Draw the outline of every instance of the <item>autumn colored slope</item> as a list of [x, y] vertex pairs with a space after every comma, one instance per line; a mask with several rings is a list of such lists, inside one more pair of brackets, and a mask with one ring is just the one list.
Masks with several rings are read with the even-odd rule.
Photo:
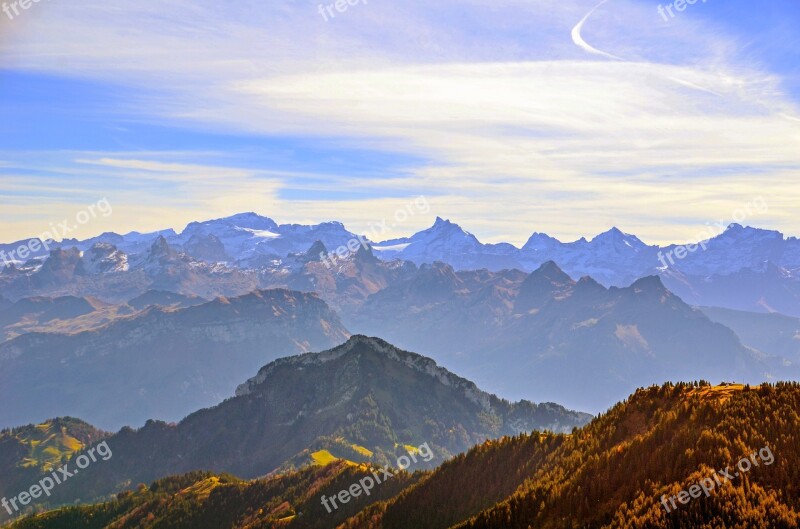
[[[627, 402], [619, 405], [570, 438], [550, 456], [549, 461], [508, 499], [457, 527], [467, 529], [513, 529], [571, 527], [636, 528], [797, 527], [799, 522], [800, 463], [800, 385], [780, 384], [752, 389], [745, 386], [702, 387], [666, 386], [639, 391]], [[720, 469], [731, 468], [742, 458], [768, 445], [776, 459], [772, 465], [755, 467], [748, 473], [714, 491], [708, 499], [702, 496], [668, 513], [660, 503], [661, 496], [676, 494]]]
[[[19, 522], [13, 529], [129, 528], [216, 529], [286, 528], [295, 529], [502, 529], [595, 528], [599, 529], [666, 528], [798, 528], [800, 521], [800, 383], [754, 386], [728, 385], [714, 386], [701, 382], [644, 388], [584, 427], [567, 434], [532, 433], [486, 442], [448, 461], [434, 471], [392, 479], [379, 494], [348, 503], [345, 509], [329, 514], [320, 505], [320, 494], [330, 495], [356, 481], [363, 466], [339, 462], [263, 480], [218, 485], [197, 477], [181, 487], [200, 498], [187, 503], [181, 496], [157, 497], [159, 484], [136, 492], [142, 498], [133, 504], [128, 496], [100, 506], [71, 508]], [[737, 461], [766, 447], [774, 457], [772, 463], [755, 466], [709, 493], [667, 512], [660, 502], [663, 495], [672, 496], [723, 469], [734, 471]], [[111, 512], [100, 524], [71, 525], [66, 521], [78, 513], [94, 513], [90, 519], [97, 520]]]
[[[527, 435], [485, 444], [441, 466], [433, 474], [388, 503], [375, 505], [347, 522], [346, 529], [447, 529], [507, 529], [591, 527], [596, 528], [636, 528], [797, 527], [799, 522], [800, 460], [799, 385], [791, 384], [766, 385], [756, 388], [738, 385], [711, 386], [703, 383], [670, 385], [643, 389], [572, 435], [554, 436]], [[740, 478], [717, 488], [708, 499], [700, 497], [667, 513], [659, 501], [691, 486], [720, 469], [732, 468], [741, 458], [768, 446], [775, 459], [773, 464], [754, 467]], [[515, 491], [503, 500], [496, 499], [516, 483]]]

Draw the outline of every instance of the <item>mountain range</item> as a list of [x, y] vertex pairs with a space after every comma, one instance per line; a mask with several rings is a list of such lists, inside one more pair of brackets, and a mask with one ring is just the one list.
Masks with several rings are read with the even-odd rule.
[[495, 273], [487, 271], [459, 272], [444, 264], [423, 265], [416, 273], [372, 295], [359, 309], [344, 316], [345, 325], [353, 332], [377, 334], [404, 348], [424, 350], [446, 366], [457, 366], [461, 373], [492, 391], [514, 399], [535, 394], [538, 400], [552, 400], [577, 409], [600, 412], [640, 387], [671, 380], [702, 378], [718, 381], [741, 381], [756, 383], [766, 380], [797, 377], [800, 357], [771, 355], [744, 345], [732, 330], [715, 322], [668, 290], [657, 275], [643, 278], [624, 288], [607, 288], [588, 277], [575, 281], [551, 261], [528, 275], [514, 270]]
[[[397, 259], [418, 265], [445, 262], [457, 270], [490, 270], [517, 269], [529, 272], [552, 260], [573, 278], [589, 275], [605, 286], [627, 286], [643, 276], [659, 275], [667, 287], [693, 305], [713, 306], [759, 312], [779, 312], [800, 318], [800, 240], [778, 232], [732, 224], [724, 231], [699, 245], [672, 245], [661, 247], [644, 243], [637, 237], [614, 228], [593, 238], [564, 243], [543, 233], [534, 233], [520, 249], [508, 243], [486, 244], [454, 223], [438, 217], [432, 227], [408, 237], [384, 241], [371, 241], [347, 230], [339, 221], [313, 225], [279, 225], [274, 220], [252, 213], [244, 213], [221, 219], [190, 223], [180, 234], [170, 229], [152, 233], [105, 234], [86, 240], [67, 239], [48, 254], [43, 248], [26, 261], [8, 265], [0, 276], [4, 295], [12, 299], [40, 295], [94, 295], [107, 301], [120, 301], [151, 289], [171, 290], [208, 298], [218, 295], [240, 295], [267, 284], [295, 269], [300, 257], [315, 247], [315, 254], [332, 253], [351, 242], [362, 240], [371, 245], [376, 257], [388, 262]], [[23, 241], [0, 246], [11, 250]]]
[[[451, 370], [461, 373], [485, 388], [507, 398], [557, 402], [571, 408], [598, 414], [639, 387], [670, 380], [697, 378], [754, 383], [800, 376], [796, 334], [787, 328], [781, 338], [768, 339], [772, 328], [761, 320], [784, 318], [783, 326], [791, 326], [793, 319], [775, 314], [727, 319], [718, 324], [721, 308], [713, 314], [691, 307], [664, 286], [659, 276], [645, 277], [624, 288], [606, 287], [586, 276], [576, 281], [551, 261], [529, 274], [518, 270], [458, 271], [445, 263], [417, 266], [406, 261], [382, 261], [364, 247], [331, 269], [307, 253], [294, 256], [292, 269], [273, 277], [270, 289], [208, 301], [195, 296], [152, 290], [115, 305], [91, 297], [23, 298], [0, 310], [0, 322], [8, 340], [0, 345], [0, 396], [19, 405], [0, 409], [0, 425], [9, 426], [65, 415], [78, 416], [107, 430], [141, 423], [150, 418], [174, 421], [199, 408], [213, 405], [232, 395], [237, 385], [263, 364], [283, 355], [334, 347], [353, 334], [380, 336], [406, 349], [424, 352]], [[110, 404], [97, 407], [101, 398]]]

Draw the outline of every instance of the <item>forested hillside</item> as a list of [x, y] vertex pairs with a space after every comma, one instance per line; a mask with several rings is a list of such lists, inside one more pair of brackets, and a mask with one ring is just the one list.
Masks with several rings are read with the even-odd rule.
[[[569, 434], [531, 433], [487, 442], [441, 465], [434, 472], [398, 475], [376, 494], [348, 503], [346, 508], [328, 514], [320, 503], [323, 493], [330, 497], [365, 475], [369, 467], [341, 462], [245, 483], [225, 476], [191, 476], [162, 481], [105, 505], [65, 509], [20, 522], [13, 529], [47, 529], [96, 528], [245, 529], [274, 527], [328, 529], [510, 529], [582, 527], [591, 528], [792, 528], [800, 525], [800, 384], [790, 383], [752, 387], [737, 385], [712, 386], [704, 382], [644, 388], [588, 425]], [[668, 512], [661, 501], [716, 475], [723, 478], [705, 495], [681, 501]], [[168, 491], [160, 483], [181, 483]], [[744, 457], [755, 464], [736, 467]]]

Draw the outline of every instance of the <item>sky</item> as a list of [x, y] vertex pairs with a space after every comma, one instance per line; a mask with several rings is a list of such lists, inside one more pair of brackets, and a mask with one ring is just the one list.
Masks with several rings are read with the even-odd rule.
[[485, 242], [523, 244], [533, 232], [544, 232], [566, 241], [595, 235], [615, 225], [651, 244], [692, 241], [711, 224], [733, 222], [737, 211], [759, 201], [742, 223], [800, 236], [800, 31], [800, 3], [796, 0], [697, 0], [694, 4], [631, 0], [350, 0], [341, 12], [327, 0], [205, 1], [40, 0], [24, 9], [0, 2], [0, 243], [32, 237], [105, 198], [114, 214], [93, 218], [70, 236], [86, 238], [105, 232], [180, 230], [189, 222], [253, 211], [284, 223], [344, 222], [351, 231], [362, 233], [424, 195], [431, 211], [410, 217], [384, 236], [397, 238], [431, 226], [436, 216], [453, 220]]

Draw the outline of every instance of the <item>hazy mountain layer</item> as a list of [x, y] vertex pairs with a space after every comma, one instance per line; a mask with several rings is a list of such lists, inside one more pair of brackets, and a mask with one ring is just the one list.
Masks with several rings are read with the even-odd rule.
[[141, 424], [148, 419], [178, 420], [200, 407], [213, 405], [232, 395], [237, 385], [269, 361], [283, 355], [327, 348], [345, 341], [349, 335], [336, 314], [314, 295], [277, 289], [256, 292], [236, 298], [220, 298], [202, 305], [181, 309], [149, 308], [130, 317], [117, 319], [102, 327], [70, 335], [29, 333], [0, 345], [0, 402], [15, 404], [0, 407], [0, 425], [9, 426], [56, 416], [78, 416], [107, 429]]
[[168, 475], [203, 469], [231, 473], [248, 478], [339, 457], [356, 463], [395, 464], [398, 457], [424, 445], [430, 450], [411, 468], [429, 468], [488, 439], [537, 430], [570, 431], [592, 419], [586, 414], [570, 411], [554, 404], [510, 403], [482, 391], [472, 383], [441, 368], [430, 359], [398, 349], [378, 339], [356, 336], [341, 346], [325, 352], [285, 358], [270, 363], [239, 388], [237, 396], [217, 406], [194, 413], [176, 425], [150, 421], [141, 430], [124, 429], [106, 440], [114, 457], [71, 479], [69, 485], [55, 490], [50, 502], [70, 502], [95, 498]]
[[800, 362], [800, 318], [796, 318], [774, 313], [769, 314], [740, 311], [715, 307], [703, 307], [699, 309], [712, 320], [722, 324], [731, 329], [739, 336], [743, 343], [771, 355], [783, 357], [796, 363]]
[[601, 412], [639, 387], [670, 380], [701, 378], [717, 381], [738, 381], [759, 382], [774, 377], [792, 377], [798, 369], [779, 360], [772, 361], [744, 346], [730, 329], [713, 322], [666, 289], [657, 276], [644, 278], [625, 288], [606, 288], [588, 277], [576, 282], [553, 263], [547, 263], [528, 276], [518, 272], [457, 272], [442, 263], [422, 266], [417, 273], [369, 297], [360, 309], [346, 318], [347, 327], [356, 332], [371, 332], [407, 348], [425, 350], [446, 366], [456, 366], [469, 378], [499, 394], [514, 398], [529, 396], [595, 412]]

